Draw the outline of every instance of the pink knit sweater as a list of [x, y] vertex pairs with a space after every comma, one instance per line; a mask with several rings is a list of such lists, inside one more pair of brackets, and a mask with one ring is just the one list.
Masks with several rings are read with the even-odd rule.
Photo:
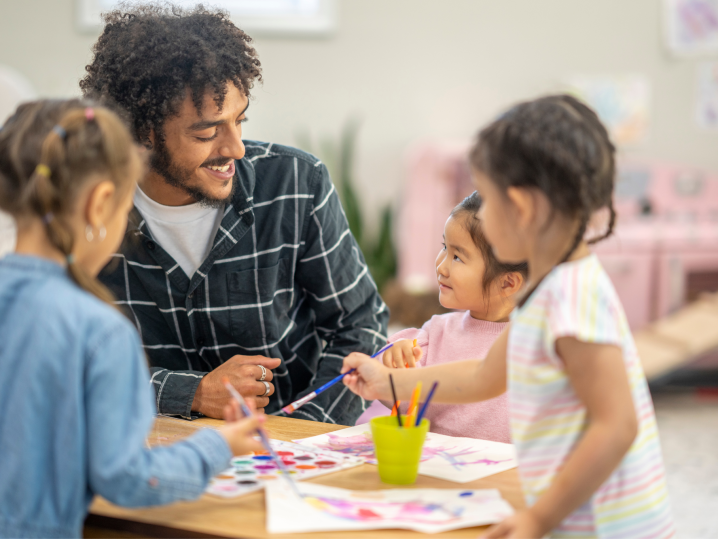
[[[417, 344], [422, 347], [423, 353], [419, 366], [431, 366], [466, 359], [480, 359], [485, 357], [493, 343], [508, 324], [473, 319], [468, 311], [433, 316], [421, 329], [412, 328], [400, 331], [389, 338], [389, 343], [402, 339], [417, 339]], [[505, 394], [487, 401], [460, 405], [430, 404], [425, 415], [431, 422], [431, 431], [446, 435], [477, 438], [487, 440], [510, 443], [510, 433], [507, 398]], [[356, 424], [366, 423], [373, 417], [387, 415], [391, 412], [377, 400], [358, 419]]]

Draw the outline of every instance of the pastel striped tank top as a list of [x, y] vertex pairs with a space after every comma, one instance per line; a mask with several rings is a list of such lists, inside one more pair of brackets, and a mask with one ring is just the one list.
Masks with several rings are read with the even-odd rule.
[[614, 344], [622, 349], [639, 425], [639, 432], [632, 446], [617, 469], [583, 506], [570, 515], [551, 533], [554, 537], [654, 538], [672, 537], [674, 533], [653, 406], [636, 348], [622, 306], [608, 277], [594, 254], [579, 260], [559, 265], [548, 274], [526, 303], [513, 313], [507, 352], [509, 400], [512, 440], [516, 447], [521, 480], [527, 505], [531, 506], [545, 492], [579, 440], [587, 424], [586, 409], [573, 390], [563, 364], [555, 351], [555, 341], [562, 336], [571, 336], [583, 342]]

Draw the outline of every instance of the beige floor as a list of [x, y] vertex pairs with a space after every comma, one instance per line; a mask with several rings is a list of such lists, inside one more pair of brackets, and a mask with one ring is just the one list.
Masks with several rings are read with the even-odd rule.
[[718, 396], [699, 396], [692, 392], [656, 392], [653, 396], [666, 469], [667, 479], [678, 537], [683, 539], [718, 538]]

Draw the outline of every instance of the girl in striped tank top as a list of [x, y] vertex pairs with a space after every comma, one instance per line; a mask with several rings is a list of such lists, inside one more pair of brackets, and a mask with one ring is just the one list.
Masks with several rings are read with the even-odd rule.
[[[549, 533], [555, 537], [665, 538], [674, 534], [653, 407], [639, 358], [622, 307], [609, 278], [587, 245], [611, 235], [615, 220], [612, 199], [615, 174], [614, 147], [594, 111], [570, 96], [550, 96], [517, 105], [481, 131], [470, 156], [476, 186], [484, 201], [479, 214], [485, 235], [500, 262], [528, 260], [529, 274], [527, 292], [511, 318], [511, 324], [497, 340], [483, 363], [470, 360], [421, 369], [392, 370], [399, 399], [407, 399], [416, 382], [440, 381], [435, 400], [449, 404], [489, 399], [508, 390], [512, 440], [515, 445], [527, 508], [490, 529], [486, 537], [540, 537]], [[343, 370], [358, 369], [344, 380], [352, 390], [367, 399], [391, 399], [386, 368], [359, 353], [346, 357]], [[585, 239], [589, 224], [599, 220], [602, 210], [609, 216], [607, 230]]]

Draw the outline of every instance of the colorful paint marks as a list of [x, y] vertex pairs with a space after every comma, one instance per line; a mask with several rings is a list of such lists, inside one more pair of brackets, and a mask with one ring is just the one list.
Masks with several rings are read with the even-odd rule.
[[[236, 457], [231, 460], [231, 467], [212, 479], [207, 489], [208, 493], [223, 497], [234, 497], [239, 496], [262, 489], [268, 482], [272, 482], [281, 477], [281, 472], [271, 457], [265, 451], [251, 455]], [[315, 447], [307, 447], [291, 442], [271, 440], [272, 445], [293, 477], [298, 480], [325, 474], [353, 467], [364, 463], [364, 459], [355, 456], [319, 449]]]
[[[510, 444], [482, 440], [470, 438], [452, 437], [428, 432], [423, 449], [419, 470], [420, 474], [439, 478], [460, 483], [466, 483], [513, 468], [517, 466], [514, 447]], [[371, 464], [376, 464], [372, 436], [368, 425], [359, 425], [354, 427], [296, 441], [302, 444], [364, 459]]]
[[495, 489], [466, 491], [450, 489], [395, 489], [376, 491], [353, 491], [309, 483], [297, 485], [303, 497], [299, 499], [285, 483], [280, 481], [267, 486], [266, 496], [267, 512], [267, 528], [270, 533], [298, 533], [328, 531], [383, 529], [408, 529], [426, 533], [435, 533], [462, 528], [497, 523], [513, 513], [512, 508]]

